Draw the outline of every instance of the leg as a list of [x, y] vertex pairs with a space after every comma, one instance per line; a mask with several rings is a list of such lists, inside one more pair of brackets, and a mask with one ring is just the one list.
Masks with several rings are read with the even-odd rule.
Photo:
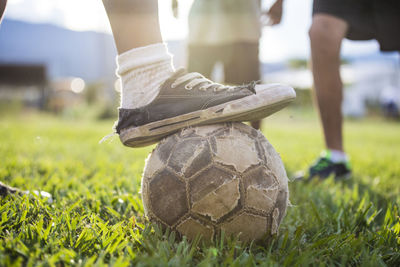
[[114, 38], [117, 48], [119, 54], [123, 53], [131, 49], [145, 46], [162, 42], [162, 40], [159, 23], [158, 12], [158, 0], [102, 0], [107, 13], [113, 33]]
[[158, 88], [167, 78], [171, 76], [174, 70], [172, 66], [172, 56], [168, 53], [166, 45], [162, 41], [158, 16], [158, 0], [102, 0], [107, 13], [112, 30], [114, 39], [119, 55], [117, 58], [118, 64], [118, 68], [117, 72], [122, 84], [121, 97], [121, 107], [126, 109], [135, 108], [148, 104], [151, 100], [155, 98], [158, 92]]
[[0, 23], [1, 23], [4, 12], [6, 7], [7, 1], [8, 0], [0, 0]]
[[212, 46], [206, 45], [188, 45], [188, 72], [198, 72], [202, 74], [207, 78], [210, 78], [213, 69], [217, 60], [217, 54], [219, 50]]
[[246, 42], [242, 42], [238, 43], [235, 43], [228, 45], [224, 48], [225, 52], [224, 58], [223, 62], [225, 67], [225, 82], [231, 84], [241, 85], [255, 81], [260, 80], [260, 71], [259, 54], [259, 50], [258, 43]]
[[347, 23], [343, 20], [326, 14], [317, 14], [313, 16], [312, 25], [309, 32], [311, 45], [312, 67], [317, 102], [319, 109], [321, 119], [325, 138], [325, 142], [328, 149], [343, 151], [342, 134], [342, 116], [341, 112], [342, 94], [342, 83], [340, 75], [340, 50], [342, 41], [346, 34], [348, 27]]
[[[313, 16], [312, 25], [309, 32], [311, 44], [312, 69], [314, 80], [316, 98], [322, 123], [327, 150], [321, 156], [309, 169], [308, 180], [318, 177], [323, 180], [333, 174], [336, 179], [341, 179], [348, 178], [351, 174], [351, 170], [344, 152], [343, 153], [342, 134], [342, 116], [341, 112], [342, 94], [342, 84], [340, 74], [340, 49], [342, 41], [346, 34], [348, 27], [347, 23], [343, 20], [323, 13], [318, 13]], [[298, 178], [305, 177], [301, 173]]]

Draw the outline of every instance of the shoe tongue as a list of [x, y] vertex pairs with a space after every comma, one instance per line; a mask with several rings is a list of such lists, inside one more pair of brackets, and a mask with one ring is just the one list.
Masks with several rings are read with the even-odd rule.
[[184, 68], [180, 68], [176, 70], [168, 79], [164, 81], [163, 85], [160, 87], [164, 87], [166, 84], [167, 86], [171, 83], [174, 82], [177, 78], [186, 74], [187, 72]]
[[178, 68], [170, 78], [171, 80], [175, 80], [177, 78], [186, 74], [187, 74], [187, 70], [184, 68], [179, 68], [179, 70]]

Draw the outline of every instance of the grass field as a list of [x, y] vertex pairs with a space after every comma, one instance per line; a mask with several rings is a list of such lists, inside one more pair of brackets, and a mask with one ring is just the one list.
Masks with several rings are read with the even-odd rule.
[[[290, 200], [292, 204], [281, 226], [279, 235], [268, 244], [243, 244], [234, 240], [218, 240], [208, 246], [177, 239], [173, 233], [163, 233], [144, 219], [141, 198], [139, 194], [141, 175], [145, 158], [152, 148], [132, 149], [123, 147], [116, 136], [103, 144], [98, 144], [99, 139], [110, 132], [112, 121], [95, 122], [87, 120], [62, 119], [42, 114], [21, 114], [12, 116], [1, 115], [0, 120], [0, 181], [28, 190], [40, 189], [50, 192], [55, 198], [51, 205], [44, 200], [26, 196], [22, 197], [14, 196], [0, 199], [0, 266], [22, 265], [67, 266], [90, 266], [95, 265], [134, 266], [251, 266], [255, 265], [276, 266], [341, 265], [374, 266], [400, 266], [400, 123], [386, 122], [377, 118], [359, 121], [347, 121], [345, 127], [345, 143], [352, 160], [354, 175], [350, 181], [335, 183], [332, 179], [322, 182], [317, 181], [307, 184], [300, 182], [290, 182]], [[281, 155], [290, 177], [297, 170], [306, 168], [322, 150], [322, 139], [316, 115], [291, 109], [265, 120], [263, 132]]]

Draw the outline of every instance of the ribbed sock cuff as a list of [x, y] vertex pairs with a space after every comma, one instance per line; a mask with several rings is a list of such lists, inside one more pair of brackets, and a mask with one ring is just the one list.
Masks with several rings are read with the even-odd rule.
[[333, 162], [335, 163], [346, 162], [349, 160], [347, 154], [344, 152], [339, 150], [327, 149], [323, 152], [323, 156], [327, 157], [328, 158]]
[[172, 66], [172, 55], [168, 51], [166, 43], [158, 43], [143, 47], [135, 48], [121, 54], [117, 58], [118, 69], [117, 70], [117, 75], [121, 76], [125, 73], [138, 68], [149, 65], [158, 63], [164, 61], [171, 60], [171, 68]]
[[121, 108], [132, 109], [140, 107], [148, 104], [157, 96], [161, 86], [165, 80], [171, 76], [174, 70], [172, 63], [172, 55], [168, 51], [166, 44], [160, 43], [133, 49], [122, 54], [117, 57], [118, 65], [117, 74], [121, 80]]

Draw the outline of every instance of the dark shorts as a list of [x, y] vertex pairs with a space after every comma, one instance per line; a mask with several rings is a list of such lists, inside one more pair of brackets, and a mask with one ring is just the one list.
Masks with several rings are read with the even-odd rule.
[[380, 44], [381, 51], [400, 51], [400, 0], [314, 0], [313, 7], [313, 14], [322, 13], [328, 14], [345, 20], [349, 24], [349, 29], [346, 37], [351, 40], [365, 40], [376, 39]]
[[225, 83], [241, 85], [247, 83], [260, 80], [260, 74], [259, 51], [258, 43], [235, 43], [235, 44], [212, 46], [208, 45], [189, 45], [188, 50], [188, 72], [198, 72], [209, 78], [216, 63], [221, 62], [224, 67], [224, 71]]

